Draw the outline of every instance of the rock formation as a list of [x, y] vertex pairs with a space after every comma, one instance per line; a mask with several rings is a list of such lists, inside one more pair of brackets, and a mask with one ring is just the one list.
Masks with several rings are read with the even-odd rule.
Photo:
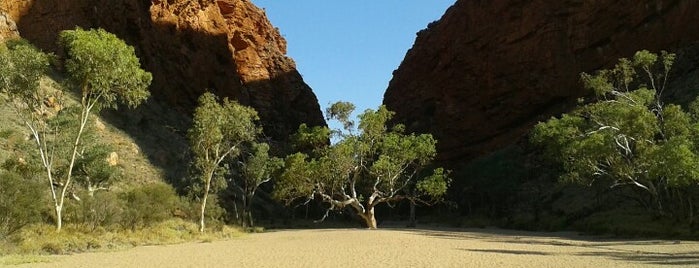
[[579, 83], [579, 72], [588, 72], [614, 64], [618, 58], [631, 56], [637, 50], [645, 49], [656, 52], [662, 49], [673, 50], [699, 40], [699, 2], [692, 0], [610, 0], [588, 1], [502, 0], [482, 1], [458, 0], [440, 20], [429, 25], [427, 29], [419, 32], [414, 45], [394, 74], [384, 97], [384, 103], [397, 113], [396, 118], [407, 125], [410, 130], [434, 133], [439, 142], [440, 159], [450, 162], [467, 160], [516, 142], [537, 122], [570, 109], [577, 98], [587, 95]]
[[77, 27], [90, 28], [101, 27], [117, 35], [135, 48], [145, 69], [153, 73], [154, 79], [151, 89], [154, 99], [187, 115], [191, 112], [199, 95], [207, 89], [220, 96], [233, 98], [244, 104], [252, 106], [259, 112], [267, 134], [282, 141], [303, 122], [313, 125], [325, 125], [317, 99], [295, 68], [295, 62], [286, 56], [286, 44], [278, 30], [270, 24], [264, 12], [247, 0], [87, 0], [3, 0], [0, 9], [6, 11], [17, 24], [21, 35], [44, 50], [57, 52], [56, 39], [58, 31]]
[[0, 11], [0, 42], [1, 42], [6, 39], [19, 37], [19, 35], [16, 24], [10, 15], [4, 12]]

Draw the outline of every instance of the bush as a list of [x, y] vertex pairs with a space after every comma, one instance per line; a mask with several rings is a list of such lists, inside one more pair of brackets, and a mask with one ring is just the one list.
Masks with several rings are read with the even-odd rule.
[[118, 198], [117, 194], [110, 192], [97, 192], [92, 196], [85, 195], [80, 202], [71, 202], [67, 203], [68, 207], [66, 209], [65, 221], [71, 223], [78, 225], [88, 230], [94, 230], [100, 227], [109, 227], [120, 223], [124, 211], [127, 207], [122, 200]]
[[31, 178], [26, 178], [14, 172], [8, 171], [0, 171], [0, 239], [16, 231], [29, 224], [41, 221], [41, 213], [46, 203], [42, 201], [44, 196], [40, 182]]
[[179, 198], [171, 186], [163, 184], [153, 184], [140, 187], [121, 194], [120, 198], [125, 204], [124, 212], [122, 216], [122, 227], [134, 229], [141, 227], [151, 226], [152, 224], [161, 222], [172, 217], [172, 214], [179, 202]]

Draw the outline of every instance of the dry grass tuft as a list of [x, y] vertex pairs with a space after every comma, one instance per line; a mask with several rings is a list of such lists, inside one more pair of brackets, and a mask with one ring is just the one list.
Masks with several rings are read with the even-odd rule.
[[195, 223], [179, 219], [172, 219], [151, 226], [135, 230], [112, 230], [98, 229], [90, 231], [73, 225], [66, 225], [60, 233], [56, 232], [54, 226], [46, 224], [38, 224], [25, 228], [20, 232], [8, 238], [8, 242], [14, 246], [5, 245], [1, 250], [5, 251], [0, 253], [26, 255], [66, 254], [93, 251], [116, 250], [130, 248], [135, 246], [172, 244], [195, 241], [208, 242], [239, 237], [245, 233], [237, 227], [226, 226], [203, 233], [198, 233], [198, 227]]

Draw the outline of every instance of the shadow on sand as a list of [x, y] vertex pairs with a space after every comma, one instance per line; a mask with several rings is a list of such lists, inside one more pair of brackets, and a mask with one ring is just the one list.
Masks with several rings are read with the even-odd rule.
[[[499, 247], [489, 248], [459, 248], [459, 250], [484, 253], [519, 255], [564, 256], [594, 256], [619, 261], [634, 262], [646, 265], [685, 266], [699, 265], [699, 243], [692, 241], [666, 240], [652, 240], [632, 239], [626, 240], [601, 237], [585, 236], [570, 232], [530, 232], [489, 228], [481, 229], [465, 229], [428, 226], [420, 229], [386, 228], [392, 230], [406, 232], [443, 239], [470, 240], [478, 240], [494, 243], [539, 246], [540, 250], [522, 249], [503, 249]], [[572, 251], [554, 249], [560, 247], [575, 247]]]

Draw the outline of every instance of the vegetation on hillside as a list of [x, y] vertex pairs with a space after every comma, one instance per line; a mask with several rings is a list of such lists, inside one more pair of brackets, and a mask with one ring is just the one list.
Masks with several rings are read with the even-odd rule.
[[[178, 196], [172, 187], [161, 182], [139, 185], [145, 181], [154, 181], [132, 176], [153, 176], [153, 172], [139, 173], [142, 163], [125, 163], [116, 152], [133, 151], [116, 146], [135, 146], [106, 126], [95, 116], [102, 108], [133, 107], [147, 99], [151, 75], [142, 70], [133, 49], [115, 36], [103, 30], [83, 30], [79, 28], [60, 33], [59, 43], [66, 53], [63, 58], [42, 52], [24, 40], [11, 40], [0, 45], [0, 83], [1, 109], [5, 116], [0, 130], [2, 141], [0, 175], [0, 253], [17, 252], [38, 252], [63, 253], [87, 250], [96, 247], [94, 243], [82, 244], [107, 232], [125, 233], [148, 229], [155, 230], [165, 222], [177, 221], [174, 216], [190, 219], [194, 213], [189, 201]], [[69, 233], [64, 235], [46, 233], [45, 224], [52, 220], [59, 231], [68, 223]], [[49, 238], [80, 239], [76, 245], [66, 240], [48, 246]], [[132, 244], [158, 243], [151, 237]], [[189, 228], [176, 228], [171, 231], [184, 234]], [[178, 241], [166, 238], [160, 242], [167, 243]], [[220, 226], [215, 230], [225, 230]], [[50, 77], [58, 79], [55, 83]]]
[[[86, 183], [91, 195], [98, 186], [92, 182], [103, 183], [111, 178], [114, 171], [104, 167], [95, 167], [95, 141], [86, 141], [83, 136], [87, 131], [91, 113], [99, 111], [103, 107], [115, 107], [118, 101], [133, 107], [144, 101], [149, 95], [147, 89], [152, 78], [150, 74], [142, 70], [133, 49], [115, 36], [103, 30], [92, 30], [86, 31], [79, 28], [75, 30], [62, 31], [58, 42], [67, 54], [64, 63], [67, 85], [61, 89], [78, 91], [80, 98], [79, 107], [61, 107], [61, 101], [54, 95], [58, 92], [48, 92], [40, 86], [39, 79], [48, 72], [49, 56], [25, 42], [9, 42], [5, 51], [0, 56], [0, 61], [6, 66], [0, 74], [0, 90], [7, 96], [15, 111], [29, 131], [36, 146], [36, 154], [45, 173], [46, 184], [50, 186], [51, 196], [54, 205], [56, 226], [58, 231], [62, 229], [63, 212], [65, 197], [69, 195], [76, 200], [81, 199], [72, 191], [74, 178], [72, 174], [81, 172], [82, 182]], [[50, 111], [53, 106], [55, 114]]]

